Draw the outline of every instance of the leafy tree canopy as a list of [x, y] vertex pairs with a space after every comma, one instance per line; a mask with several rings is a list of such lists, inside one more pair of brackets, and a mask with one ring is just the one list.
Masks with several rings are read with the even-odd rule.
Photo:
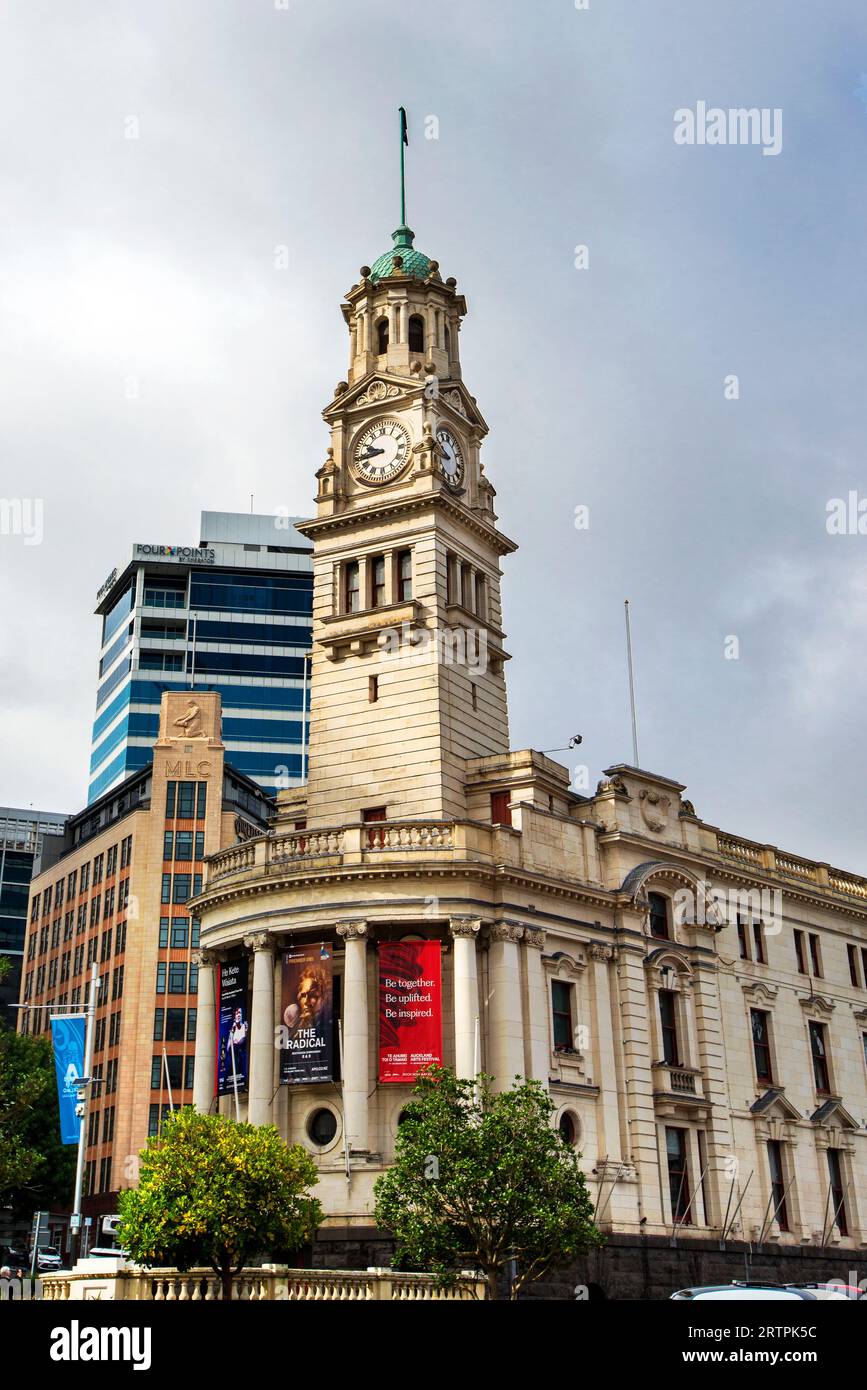
[[0, 1032], [0, 1200], [18, 1213], [70, 1203], [73, 1195], [76, 1148], [61, 1144], [55, 1072], [51, 1045], [46, 1037], [23, 1035], [3, 1028]]
[[138, 1187], [120, 1193], [121, 1243], [136, 1262], [149, 1266], [169, 1266], [184, 1270], [197, 1266], [210, 1266], [221, 1278], [223, 1298], [231, 1298], [232, 1279], [252, 1259], [265, 1252], [282, 1259], [311, 1239], [322, 1218], [321, 1205], [306, 1191], [319, 1180], [312, 1158], [299, 1146], [287, 1146], [274, 1126], [243, 1125], [225, 1116], [203, 1115], [186, 1106], [167, 1119], [159, 1137], [151, 1138], [142, 1153]]
[[395, 1235], [401, 1260], [434, 1270], [443, 1282], [453, 1281], [462, 1267], [483, 1271], [489, 1299], [498, 1297], [503, 1275], [514, 1260], [511, 1298], [550, 1269], [568, 1263], [582, 1251], [603, 1241], [593, 1223], [593, 1208], [576, 1152], [551, 1124], [554, 1107], [540, 1082], [516, 1079], [512, 1090], [493, 1093], [492, 1078], [482, 1074], [474, 1080], [459, 1079], [448, 1069], [430, 1068], [419, 1076], [398, 1133], [394, 1166], [376, 1182], [376, 1220]]

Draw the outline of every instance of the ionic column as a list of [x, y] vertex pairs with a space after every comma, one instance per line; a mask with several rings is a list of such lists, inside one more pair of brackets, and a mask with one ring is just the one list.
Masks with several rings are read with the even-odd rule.
[[516, 1075], [524, 1076], [524, 1055], [519, 954], [519, 944], [523, 937], [524, 928], [518, 925], [502, 922], [493, 925], [490, 932], [488, 983], [489, 1047], [490, 1069], [495, 1078], [495, 1090], [510, 1090]]
[[476, 1033], [479, 1016], [479, 1005], [476, 943], [481, 925], [480, 918], [450, 918], [449, 930], [454, 942], [453, 957], [453, 992], [455, 1052], [455, 1071], [458, 1078], [472, 1078], [481, 1064], [476, 1056]]
[[267, 932], [260, 932], [244, 937], [244, 946], [254, 952], [254, 960], [249, 1054], [250, 1070], [248, 1085], [248, 1123], [262, 1125], [271, 1123], [271, 1105], [274, 1088], [274, 1060], [275, 1048], [274, 1025], [274, 953], [273, 940]]
[[367, 987], [367, 954], [368, 927], [365, 921], [349, 921], [337, 924], [337, 933], [344, 941], [345, 946], [343, 1011], [344, 1105], [344, 1121], [350, 1150], [368, 1152], [369, 1030]]
[[194, 1108], [201, 1113], [210, 1113], [214, 1105], [215, 1091], [216, 1037], [215, 972], [217, 959], [210, 951], [201, 950], [193, 953], [192, 960], [198, 967], [198, 983], [193, 1101]]
[[548, 998], [541, 957], [545, 942], [545, 931], [529, 928], [524, 929], [523, 951], [526, 973], [527, 1029], [525, 1048], [525, 1069], [526, 1075], [547, 1085], [550, 1067], [550, 1047], [548, 1021]]

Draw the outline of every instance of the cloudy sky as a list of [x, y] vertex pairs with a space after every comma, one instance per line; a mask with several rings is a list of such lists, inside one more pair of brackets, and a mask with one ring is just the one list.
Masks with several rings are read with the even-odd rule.
[[[200, 509], [288, 509], [310, 515], [314, 476], [328, 444], [320, 413], [346, 369], [347, 342], [338, 304], [361, 266], [387, 248], [398, 218], [396, 106], [409, 109], [409, 218], [419, 245], [457, 279], [471, 309], [461, 337], [465, 378], [492, 428], [484, 450], [503, 528], [522, 548], [505, 563], [512, 745], [553, 749], [580, 732], [592, 784], [607, 764], [631, 760], [622, 601], [632, 599], [641, 764], [685, 783], [700, 815], [727, 830], [866, 873], [864, 754], [867, 535], [827, 533], [828, 500], [867, 495], [865, 219], [867, 215], [867, 13], [862, 0], [727, 0], [589, 0], [443, 0], [429, 7], [377, 0], [18, 0], [0, 5], [0, 498], [43, 500], [43, 543], [0, 533], [0, 803], [72, 812], [84, 804], [99, 632], [93, 596], [134, 541], [195, 542]], [[699, 104], [782, 110], [782, 150], [674, 143], [674, 112]], [[589, 268], [576, 269], [576, 246], [588, 246]], [[437, 117], [438, 139], [423, 138], [428, 116]], [[739, 399], [727, 399], [727, 377], [738, 377]]]

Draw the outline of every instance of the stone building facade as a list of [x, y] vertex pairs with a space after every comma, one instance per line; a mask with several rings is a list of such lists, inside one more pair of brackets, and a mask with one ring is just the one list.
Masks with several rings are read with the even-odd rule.
[[[515, 547], [499, 530], [481, 452], [487, 426], [462, 377], [458, 342], [467, 303], [402, 226], [391, 250], [363, 271], [342, 305], [349, 341], [349, 370], [324, 413], [332, 441], [317, 480], [316, 516], [298, 527], [313, 543], [314, 591], [309, 775], [305, 786], [281, 793], [269, 833], [211, 855], [196, 911], [201, 923], [195, 1104], [232, 1106], [213, 1097], [214, 979], [217, 962], [248, 956], [252, 962], [250, 1081], [241, 1112], [314, 1152], [329, 1227], [356, 1235], [372, 1225], [373, 1182], [392, 1160], [398, 1121], [411, 1086], [378, 1081], [378, 946], [432, 940], [442, 947], [443, 1061], [466, 1077], [483, 1068], [506, 1087], [516, 1075], [538, 1078], [549, 1090], [562, 1133], [580, 1149], [602, 1229], [627, 1239], [770, 1242], [782, 1249], [837, 1249], [853, 1260], [867, 1238], [867, 880], [722, 831], [700, 819], [679, 782], [627, 765], [612, 767], [590, 797], [571, 790], [569, 771], [540, 752], [509, 750], [500, 563]], [[280, 956], [299, 943], [327, 948], [339, 985], [344, 1070], [338, 1079], [307, 1085], [279, 1084]]]

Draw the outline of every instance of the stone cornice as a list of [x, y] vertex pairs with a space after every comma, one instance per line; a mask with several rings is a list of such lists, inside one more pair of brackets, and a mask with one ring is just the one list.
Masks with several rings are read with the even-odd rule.
[[446, 511], [449, 515], [489, 544], [502, 556], [517, 551], [517, 544], [494, 527], [483, 522], [470, 510], [457, 504], [445, 492], [416, 493], [397, 498], [366, 504], [358, 508], [344, 510], [331, 516], [307, 520], [297, 525], [296, 529], [310, 539], [354, 526], [361, 522], [375, 525], [413, 513], [433, 508]]

